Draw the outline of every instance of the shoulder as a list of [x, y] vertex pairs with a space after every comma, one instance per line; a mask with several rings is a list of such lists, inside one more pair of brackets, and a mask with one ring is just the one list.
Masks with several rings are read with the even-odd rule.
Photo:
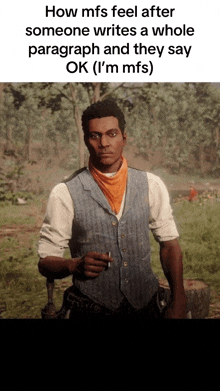
[[64, 179], [62, 183], [67, 183], [75, 179], [76, 178], [82, 173], [87, 171], [87, 167], [84, 167], [76, 171], [68, 177]]
[[61, 197], [67, 193], [68, 193], [67, 183], [72, 181], [75, 178], [81, 173], [86, 170], [86, 167], [83, 168], [76, 171], [68, 177], [66, 178], [61, 182], [54, 186], [52, 190], [51, 189], [50, 197]]
[[148, 181], [149, 193], [149, 198], [151, 201], [151, 205], [155, 205], [160, 208], [166, 207], [171, 204], [170, 203], [170, 197], [169, 192], [165, 184], [162, 179], [158, 176], [154, 174], [147, 172]]
[[88, 171], [87, 168], [88, 167], [85, 167], [78, 170], [73, 173], [68, 177], [64, 178], [64, 180], [53, 187], [53, 188], [50, 194], [50, 198], [61, 198], [66, 195], [69, 194], [68, 186], [74, 185], [74, 180], [78, 178], [81, 173]]
[[134, 168], [129, 167], [129, 169], [134, 175], [138, 175], [138, 174], [147, 180], [148, 180], [149, 190], [152, 189], [165, 190], [167, 189], [165, 184], [162, 179], [158, 176], [150, 172], [148, 172]]
[[133, 178], [140, 179], [140, 178], [147, 179], [147, 173], [143, 170], [137, 169], [132, 167], [128, 167], [128, 171]]
[[62, 199], [69, 195], [68, 194], [68, 189], [65, 183], [62, 182], [54, 186], [50, 193], [49, 200], [60, 199]]
[[54, 212], [57, 213], [57, 211], [62, 211], [63, 214], [64, 209], [71, 210], [72, 210], [73, 206], [73, 202], [68, 189], [67, 185], [64, 183], [60, 183], [56, 185], [55, 185], [50, 194], [48, 199], [47, 206], [47, 210], [51, 212], [50, 213]]
[[151, 184], [153, 186], [161, 188], [166, 188], [166, 186], [162, 179], [158, 176], [152, 173], [148, 172], [146, 172], [149, 184]]
[[153, 198], [156, 199], [158, 199], [159, 204], [160, 203], [163, 201], [165, 202], [169, 202], [170, 197], [169, 194], [167, 187], [163, 181], [160, 177], [154, 174], [147, 172], [148, 181], [149, 193], [151, 193]]

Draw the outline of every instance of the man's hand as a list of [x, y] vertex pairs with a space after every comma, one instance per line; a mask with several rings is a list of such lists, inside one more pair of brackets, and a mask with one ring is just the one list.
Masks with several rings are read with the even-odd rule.
[[40, 260], [38, 266], [41, 274], [48, 279], [49, 278], [52, 280], [57, 279], [61, 279], [71, 275], [75, 278], [80, 274], [81, 279], [95, 278], [99, 276], [99, 273], [103, 271], [107, 266], [109, 262], [113, 262], [113, 259], [106, 254], [103, 254], [95, 252], [89, 252], [81, 258], [66, 259], [61, 257], [51, 256], [46, 257]]
[[186, 318], [186, 299], [184, 294], [183, 297], [179, 297], [177, 302], [173, 301], [171, 303], [167, 308], [166, 310], [165, 308], [164, 317], [166, 319], [182, 319]]
[[87, 254], [81, 258], [80, 257], [78, 269], [83, 279], [84, 278], [88, 279], [97, 278], [102, 271], [107, 267], [108, 263], [109, 262], [113, 262], [113, 259], [106, 254], [102, 253], [92, 252], [87, 252]]
[[183, 274], [182, 255], [180, 247], [177, 239], [167, 241], [160, 243], [160, 258], [164, 273], [168, 281], [170, 287], [171, 293], [171, 303], [165, 311], [164, 317], [171, 319], [181, 319], [186, 318], [186, 298], [183, 283]]

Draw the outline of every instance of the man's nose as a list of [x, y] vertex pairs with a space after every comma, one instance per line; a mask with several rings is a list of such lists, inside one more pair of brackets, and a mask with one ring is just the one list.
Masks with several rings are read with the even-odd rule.
[[107, 136], [106, 135], [102, 135], [100, 138], [100, 145], [103, 147], [107, 147], [109, 145], [109, 141]]

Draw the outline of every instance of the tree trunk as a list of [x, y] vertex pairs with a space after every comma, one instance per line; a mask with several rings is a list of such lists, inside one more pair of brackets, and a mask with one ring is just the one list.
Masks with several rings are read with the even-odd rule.
[[217, 127], [216, 132], [216, 160], [215, 162], [217, 168], [219, 164], [219, 157], [218, 153], [219, 145], [219, 127]]
[[4, 100], [4, 89], [11, 83], [0, 83], [0, 105], [2, 105]]
[[77, 127], [79, 140], [79, 162], [80, 168], [84, 167], [85, 161], [84, 162], [85, 156], [85, 150], [84, 137], [81, 122], [81, 116], [80, 114], [79, 109], [76, 105], [74, 109], [74, 114]]
[[43, 109], [41, 115], [43, 124], [42, 127], [42, 154], [43, 156], [48, 155], [49, 151], [48, 145], [47, 130], [46, 123], [46, 119], [48, 115], [49, 111], [48, 109]]
[[100, 101], [100, 91], [101, 83], [93, 83], [93, 87], [94, 87], [93, 91], [93, 95], [91, 99], [91, 104], [97, 102], [99, 99]]
[[[12, 136], [12, 128], [10, 124], [10, 115], [6, 115], [6, 144], [4, 149], [4, 153], [7, 155], [15, 156], [16, 155], [15, 150], [13, 143]], [[3, 108], [4, 102], [4, 89], [11, 83], [0, 83], [0, 109]]]
[[53, 138], [54, 146], [54, 156], [58, 157], [59, 159], [60, 153], [59, 155], [59, 150], [58, 146], [57, 137], [55, 133], [54, 136], [54, 140]]
[[26, 148], [26, 152], [25, 156], [26, 160], [30, 161], [31, 155], [31, 138], [32, 128], [29, 126], [28, 125], [27, 131], [25, 143]]
[[200, 144], [199, 147], [199, 160], [201, 173], [204, 174], [205, 172], [205, 156], [204, 149], [202, 144]]
[[70, 84], [70, 89], [71, 91], [73, 108], [74, 116], [77, 128], [79, 141], [79, 168], [85, 167], [84, 166], [85, 164], [84, 159], [85, 155], [85, 151], [84, 136], [81, 123], [81, 115], [78, 107], [76, 103], [76, 91], [71, 82]]
[[[210, 298], [210, 288], [207, 284], [200, 280], [184, 279], [184, 286], [185, 292], [187, 299], [187, 313], [191, 312], [191, 317], [195, 319], [201, 319], [207, 317], [209, 312]], [[159, 290], [160, 300], [164, 300], [168, 304], [170, 300], [170, 289], [168, 283], [166, 279], [159, 279]]]
[[9, 155], [14, 155], [15, 152], [13, 147], [12, 138], [12, 130], [11, 126], [7, 126], [6, 124], [6, 144], [4, 150], [4, 154]]

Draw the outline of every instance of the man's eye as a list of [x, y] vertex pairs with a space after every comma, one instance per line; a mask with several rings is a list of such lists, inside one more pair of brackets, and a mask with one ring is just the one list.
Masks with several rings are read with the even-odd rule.
[[117, 132], [112, 132], [108, 135], [110, 135], [110, 137], [115, 137], [117, 134]]
[[94, 139], [98, 139], [99, 137], [99, 135], [97, 134], [90, 134], [90, 138]]

